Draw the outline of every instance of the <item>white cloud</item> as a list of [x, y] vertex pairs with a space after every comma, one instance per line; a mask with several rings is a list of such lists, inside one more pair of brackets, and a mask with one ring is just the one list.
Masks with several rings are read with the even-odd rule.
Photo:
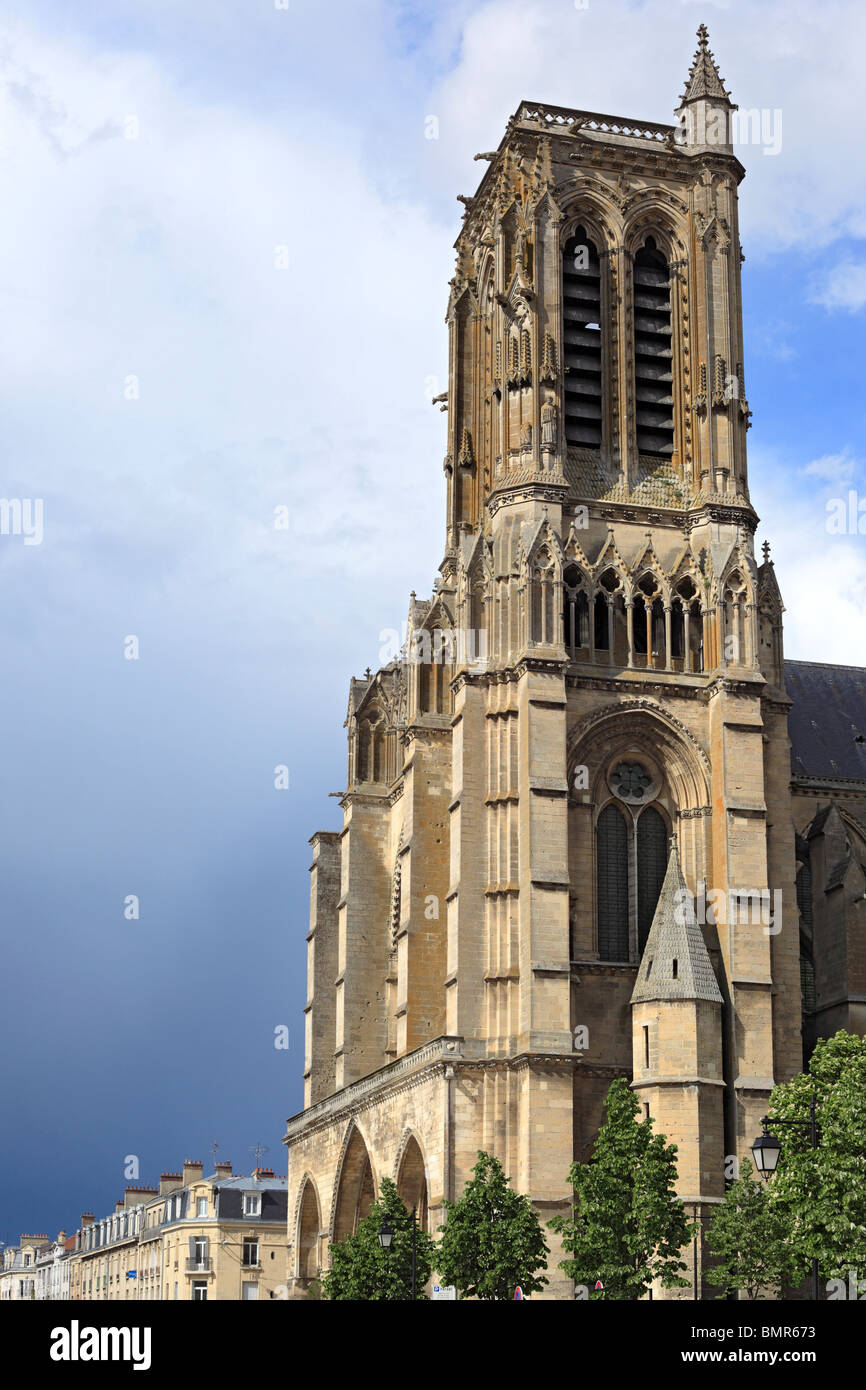
[[848, 260], [837, 265], [826, 275], [822, 283], [812, 291], [811, 302], [821, 304], [830, 309], [842, 309], [855, 312], [863, 308], [866, 303], [866, 264]]
[[[430, 377], [446, 385], [447, 341], [443, 312], [452, 264], [451, 231], [411, 198], [384, 198], [362, 170], [357, 136], [324, 120], [302, 129], [194, 99], [158, 65], [141, 55], [94, 56], [19, 32], [5, 56], [4, 136], [7, 214], [0, 225], [3, 309], [2, 392], [16, 445], [6, 465], [22, 494], [46, 497], [46, 540], [36, 574], [86, 607], [108, 580], [163, 593], [182, 611], [207, 607], [212, 622], [239, 611], [265, 626], [291, 602], [290, 620], [309, 633], [321, 595], [312, 579], [329, 573], [373, 660], [380, 625], [359, 613], [365, 598], [404, 610], [408, 588], [429, 586], [443, 546], [445, 418], [430, 406]], [[275, 531], [272, 512], [279, 503], [291, 508], [290, 532]], [[8, 573], [24, 576], [26, 557], [6, 550]], [[136, 376], [140, 398], [124, 399], [124, 382]], [[135, 114], [138, 138], [125, 139], [124, 121]], [[275, 256], [285, 246], [289, 269], [276, 269]], [[345, 680], [346, 655], [329, 657]]]
[[772, 453], [753, 449], [750, 455], [751, 494], [757, 511], [765, 520], [760, 532], [771, 541], [776, 574], [786, 609], [784, 623], [786, 657], [816, 661], [862, 664], [866, 645], [866, 537], [855, 534], [835, 534], [828, 526], [828, 504], [838, 489], [857, 479], [860, 466], [849, 449], [815, 460], [799, 471], [822, 480], [826, 487], [817, 491], [812, 484], [805, 493], [792, 486], [790, 462]]
[[850, 482], [853, 478], [858, 465], [857, 461], [850, 449], [846, 447], [839, 453], [825, 455], [811, 462], [801, 470], [804, 475], [817, 477], [836, 486], [842, 486]]

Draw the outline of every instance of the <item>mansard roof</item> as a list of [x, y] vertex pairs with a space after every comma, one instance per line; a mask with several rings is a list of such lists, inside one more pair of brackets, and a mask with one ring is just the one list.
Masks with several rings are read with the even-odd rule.
[[785, 688], [794, 703], [789, 715], [792, 775], [866, 781], [866, 668], [797, 661], [785, 661]]
[[700, 927], [696, 919], [692, 898], [681, 870], [675, 841], [672, 840], [667, 869], [630, 1003], [675, 1000], [703, 1000], [722, 1003], [722, 998]]

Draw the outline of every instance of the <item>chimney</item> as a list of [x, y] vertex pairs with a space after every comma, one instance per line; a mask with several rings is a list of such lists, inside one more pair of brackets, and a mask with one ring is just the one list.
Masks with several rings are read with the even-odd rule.
[[151, 1198], [161, 1194], [161, 1190], [154, 1187], [134, 1186], [125, 1187], [124, 1200], [121, 1206], [121, 1210], [128, 1209], [142, 1204]]
[[120, 1213], [124, 1211], [125, 1203], [122, 1199], [116, 1202], [114, 1210], [116, 1214]]
[[159, 1196], [164, 1196], [173, 1191], [183, 1186], [184, 1180], [182, 1174], [165, 1172], [161, 1174], [159, 1186]]
[[184, 1160], [183, 1166], [182, 1181], [184, 1188], [201, 1179], [203, 1175], [203, 1165], [201, 1161], [195, 1160]]
[[66, 1233], [65, 1229], [61, 1229], [58, 1234], [57, 1239], [57, 1244], [64, 1244], [66, 1237]]
[[94, 1222], [94, 1214], [91, 1212], [86, 1212], [81, 1214], [81, 1227], [84, 1228], [93, 1224]]
[[253, 1173], [253, 1178], [257, 1180], [274, 1177], [274, 1170], [269, 1168], [256, 1168]]
[[215, 1171], [218, 1178], [224, 1179], [232, 1176], [232, 1163], [222, 1161], [215, 1164]]

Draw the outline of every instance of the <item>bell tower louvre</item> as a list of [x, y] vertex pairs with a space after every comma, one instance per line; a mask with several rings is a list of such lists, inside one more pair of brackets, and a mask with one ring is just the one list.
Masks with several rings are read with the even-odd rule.
[[[704, 1212], [723, 1196], [726, 1158], [747, 1153], [774, 1084], [802, 1069], [805, 968], [818, 1033], [813, 936], [804, 937], [803, 859], [821, 796], [842, 799], [854, 865], [866, 862], [866, 758], [856, 787], [833, 787], [823, 766], [792, 780], [780, 593], [768, 554], [757, 564], [749, 487], [737, 188], [746, 173], [731, 144], [733, 106], [702, 28], [674, 126], [522, 100], [465, 211], [449, 293], [445, 552], [429, 599], [410, 598], [405, 649], [385, 667], [349, 683], [348, 770], [341, 831], [313, 835], [303, 1111], [288, 1120], [290, 1270], [298, 1292], [328, 1263], [328, 1246], [354, 1230], [387, 1175], [434, 1232], [469, 1176], [479, 1148], [493, 1152], [545, 1221], [569, 1210], [568, 1167], [589, 1156], [610, 1082], [624, 1075], [682, 1155], [678, 1193]], [[571, 1297], [552, 1234], [547, 1297]], [[651, 942], [666, 942], [665, 978], [645, 979]], [[673, 893], [690, 899], [687, 928], [674, 920]], [[826, 995], [851, 993], [846, 980], [826, 981]], [[710, 892], [722, 913], [700, 911]]]

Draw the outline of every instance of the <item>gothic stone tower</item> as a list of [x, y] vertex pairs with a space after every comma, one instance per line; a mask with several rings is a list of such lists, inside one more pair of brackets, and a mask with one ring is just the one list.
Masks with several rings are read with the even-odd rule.
[[[479, 1148], [494, 1152], [545, 1219], [567, 1209], [569, 1163], [588, 1156], [611, 1079], [625, 1074], [682, 1154], [679, 1191], [686, 1202], [708, 1205], [723, 1195], [725, 1156], [747, 1151], [773, 1085], [801, 1068], [801, 990], [780, 596], [769, 566], [756, 566], [747, 473], [737, 189], [744, 172], [730, 145], [731, 105], [703, 30], [674, 126], [521, 102], [465, 213], [450, 292], [446, 548], [430, 600], [411, 599], [405, 649], [383, 669], [351, 683], [348, 713], [349, 763], [343, 831], [313, 836], [304, 1110], [288, 1122], [291, 1267], [299, 1287], [327, 1262], [327, 1246], [353, 1229], [387, 1175], [435, 1230], [445, 1199], [459, 1197]], [[732, 903], [766, 889], [780, 892], [785, 912], [770, 924], [737, 909], [690, 928], [659, 986], [640, 975], [650, 929], [670, 945], [663, 886], [672, 836], [679, 847], [670, 871]], [[570, 1296], [553, 1252], [550, 1295]]]

